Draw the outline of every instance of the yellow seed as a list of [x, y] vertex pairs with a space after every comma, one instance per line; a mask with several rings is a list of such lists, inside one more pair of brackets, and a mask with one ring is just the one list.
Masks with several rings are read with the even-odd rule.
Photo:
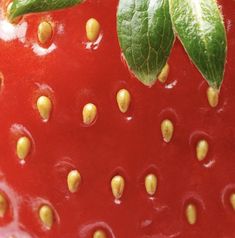
[[232, 195], [231, 193], [230, 200], [230, 204], [231, 202], [232, 207], [234, 210], [235, 212], [235, 193], [233, 193]]
[[123, 177], [118, 175], [114, 177], [113, 178], [111, 181], [111, 186], [113, 195], [116, 199], [120, 199], [122, 197], [125, 185], [125, 181]]
[[193, 204], [189, 204], [186, 209], [185, 213], [186, 217], [187, 220], [190, 225], [194, 225], [196, 223], [197, 219], [197, 209], [195, 205]]
[[75, 193], [78, 189], [79, 186], [81, 182], [81, 177], [80, 173], [76, 170], [72, 170], [71, 173], [70, 171], [67, 177], [67, 182], [68, 188], [71, 193]]
[[129, 108], [131, 100], [131, 96], [128, 90], [124, 89], [122, 89], [118, 91], [116, 98], [119, 109], [122, 113], [128, 112], [127, 111]]
[[43, 205], [39, 210], [39, 217], [42, 223], [46, 228], [51, 229], [52, 226], [54, 221], [54, 214], [52, 208], [48, 205]]
[[46, 121], [49, 120], [52, 108], [52, 103], [50, 99], [46, 96], [40, 96], [37, 100], [37, 108], [41, 117], [42, 117], [42, 119]]
[[150, 174], [146, 176], [145, 180], [145, 184], [146, 192], [151, 196], [152, 196], [156, 193], [157, 185], [157, 178], [154, 174]]
[[214, 108], [215, 107], [218, 105], [219, 101], [219, 90], [217, 89], [215, 89], [211, 87], [209, 87], [207, 91], [208, 102], [210, 106]]
[[172, 122], [170, 120], [166, 119], [167, 120], [163, 120], [161, 124], [161, 128], [162, 136], [165, 142], [169, 143], [171, 141], [174, 131], [174, 126]]
[[8, 16], [10, 14], [13, 3], [14, 2], [10, 2], [7, 7], [7, 11], [6, 12]]
[[107, 237], [104, 231], [102, 230], [98, 230], [93, 234], [93, 238], [106, 238]]
[[4, 84], [4, 77], [2, 73], [0, 71], [0, 92]]
[[46, 22], [48, 21], [44, 21], [40, 23], [38, 27], [38, 39], [41, 44], [46, 44], [51, 40], [53, 33], [53, 28], [51, 24], [52, 23]]
[[158, 77], [158, 79], [161, 83], [165, 83], [167, 79], [169, 74], [170, 68], [168, 63], [166, 63], [166, 64], [162, 70]]
[[197, 144], [196, 151], [197, 159], [200, 161], [204, 160], [206, 157], [208, 153], [209, 147], [209, 145], [207, 141], [205, 140], [200, 140]]
[[92, 18], [88, 20], [86, 24], [86, 29], [87, 39], [92, 42], [96, 40], [97, 39], [100, 32], [100, 24], [96, 19]]
[[16, 151], [17, 155], [19, 159], [24, 160], [28, 155], [30, 151], [31, 147], [31, 142], [28, 137], [24, 136], [25, 137], [20, 137], [17, 142]]
[[83, 120], [84, 124], [90, 125], [88, 124], [90, 124], [95, 120], [97, 113], [97, 109], [95, 105], [91, 103], [89, 103], [84, 106], [82, 114], [83, 114]]
[[13, 24], [17, 24], [21, 19], [23, 17], [17, 17], [13, 19], [10, 19], [10, 14], [13, 3], [13, 1], [9, 3], [6, 10], [6, 16], [9, 22]]
[[5, 215], [8, 207], [8, 203], [5, 197], [1, 192], [0, 194], [0, 216], [2, 219]]

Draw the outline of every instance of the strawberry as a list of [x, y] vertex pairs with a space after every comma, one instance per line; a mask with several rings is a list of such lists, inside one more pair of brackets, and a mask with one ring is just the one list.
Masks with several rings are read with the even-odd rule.
[[[228, 48], [223, 83], [218, 80], [209, 86], [203, 78], [203, 69], [199, 70], [189, 59], [190, 52], [186, 52], [187, 48], [179, 33], [175, 41], [171, 37], [172, 48], [164, 59], [168, 62], [158, 75], [159, 81], [141, 81], [140, 73], [133, 70], [124, 49], [116, 28], [118, 0], [87, 0], [75, 7], [73, 1], [68, 1], [70, 7], [52, 11], [60, 7], [56, 5], [48, 7], [41, 4], [34, 6], [39, 0], [33, 1], [31, 12], [38, 11], [30, 15], [14, 2], [1, 0], [0, 37], [0, 77], [1, 81], [0, 102], [0, 146], [1, 150], [0, 165], [0, 238], [192, 238], [235, 238], [235, 148], [235, 115], [233, 111], [235, 106], [235, 66], [235, 16], [234, 12], [235, 0], [218, 0], [224, 19]], [[19, 9], [17, 15], [12, 9]], [[173, 28], [178, 32], [177, 23]]]

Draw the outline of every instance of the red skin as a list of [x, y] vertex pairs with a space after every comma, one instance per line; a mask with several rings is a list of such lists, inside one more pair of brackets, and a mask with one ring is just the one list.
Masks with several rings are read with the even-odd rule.
[[[116, 33], [116, 14], [117, 0], [87, 0], [85, 4], [65, 10], [46, 14], [38, 14], [23, 18], [28, 24], [25, 43], [18, 40], [6, 41], [0, 39], [0, 69], [4, 76], [4, 85], [0, 97], [0, 146], [1, 154], [0, 161], [1, 175], [0, 188], [8, 196], [10, 207], [6, 218], [1, 219], [0, 238], [14, 234], [18, 238], [34, 237], [51, 238], [91, 238], [94, 230], [104, 228], [110, 238], [235, 238], [235, 215], [229, 202], [229, 194], [235, 190], [235, 79], [235, 0], [220, 0], [228, 31], [228, 61], [219, 105], [215, 110], [208, 105], [206, 94], [207, 85], [200, 74], [191, 63], [179, 42], [176, 42], [169, 61], [171, 69], [167, 83], [163, 85], [158, 82], [151, 88], [145, 86], [131, 76], [127, 68], [122, 61]], [[55, 32], [52, 41], [56, 46], [55, 50], [45, 56], [37, 56], [32, 49], [32, 45], [37, 43], [37, 25], [45, 17], [55, 23]], [[24, 165], [20, 164], [15, 152], [15, 143], [19, 135], [11, 129], [15, 123], [23, 125], [30, 133], [34, 141], [33, 150]], [[91, 17], [98, 19], [101, 24], [103, 37], [97, 50], [86, 49], [85, 23]], [[58, 216], [51, 231], [43, 229], [37, 214], [38, 207], [44, 200], [52, 204]], [[35, 107], [35, 101], [40, 94], [50, 95], [53, 102], [53, 111], [49, 122], [43, 123]], [[126, 178], [126, 187], [120, 204], [115, 204], [110, 187], [110, 179], [118, 173]], [[96, 103], [98, 110], [98, 118], [92, 126], [85, 127], [82, 122], [81, 112], [83, 105], [90, 102]], [[121, 114], [116, 104], [116, 92], [122, 88], [127, 88], [132, 96], [131, 108], [127, 114]], [[75, 167], [81, 172], [82, 183], [77, 193], [71, 195], [67, 189], [66, 178], [68, 172]], [[158, 175], [159, 186], [153, 200], [148, 197], [144, 187], [144, 177], [149, 172], [154, 172]], [[174, 122], [175, 132], [171, 143], [167, 144], [163, 142], [160, 130], [160, 122], [167, 117]], [[210, 145], [209, 154], [205, 162], [198, 162], [195, 156], [195, 142], [201, 138], [207, 138]], [[184, 215], [185, 203], [193, 201], [198, 207], [198, 222], [193, 226], [188, 224]], [[59, 24], [64, 26], [64, 33], [58, 34]], [[39, 88], [44, 83], [52, 90]], [[176, 82], [173, 88], [167, 88], [172, 82]], [[23, 235], [19, 232], [25, 231], [29, 236]], [[0, 38], [2, 31], [0, 27]]]

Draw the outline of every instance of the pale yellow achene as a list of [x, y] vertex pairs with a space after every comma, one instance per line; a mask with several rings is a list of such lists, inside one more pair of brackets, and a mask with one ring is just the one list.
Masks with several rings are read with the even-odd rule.
[[52, 226], [54, 222], [54, 214], [52, 208], [48, 205], [44, 205], [40, 207], [39, 212], [39, 217], [42, 223], [46, 228], [51, 229]]
[[45, 44], [46, 44], [51, 40], [53, 33], [53, 28], [51, 23], [46, 21], [44, 21], [40, 23], [38, 27], [38, 39], [40, 43], [44, 45]]
[[86, 26], [86, 31], [87, 39], [92, 42], [96, 40], [97, 39], [100, 32], [100, 24], [96, 19], [92, 18], [91, 18], [87, 21]]
[[28, 155], [30, 151], [31, 147], [31, 142], [29, 138], [25, 136], [23, 136], [18, 139], [16, 147], [16, 151], [17, 155], [20, 160], [24, 160]]

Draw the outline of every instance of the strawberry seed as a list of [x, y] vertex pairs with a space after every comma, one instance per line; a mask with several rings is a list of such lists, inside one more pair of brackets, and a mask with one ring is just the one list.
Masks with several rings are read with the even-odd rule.
[[197, 144], [196, 148], [196, 152], [197, 158], [200, 162], [201, 161], [205, 159], [208, 153], [209, 147], [209, 145], [207, 141], [205, 140], [200, 140]]
[[3, 194], [1, 192], [0, 195], [0, 216], [2, 219], [5, 215], [8, 208], [8, 204], [7, 200]]
[[217, 89], [215, 89], [211, 87], [209, 87], [207, 91], [207, 96], [209, 105], [214, 108], [218, 105], [219, 101], [219, 90]]
[[80, 173], [76, 170], [71, 170], [73, 171], [70, 171], [67, 177], [67, 182], [68, 188], [71, 193], [75, 193], [78, 189], [79, 186], [81, 182], [81, 177]]
[[168, 63], [166, 63], [166, 64], [163, 68], [161, 72], [158, 77], [158, 79], [161, 83], [165, 83], [169, 75], [170, 67]]
[[54, 221], [54, 216], [52, 208], [48, 205], [44, 205], [40, 207], [39, 212], [39, 217], [42, 223], [46, 228], [51, 229], [52, 226]]
[[16, 151], [17, 155], [20, 160], [24, 160], [28, 155], [30, 151], [31, 147], [31, 142], [29, 138], [25, 136], [21, 137], [20, 137], [17, 142]]
[[174, 130], [174, 126], [172, 122], [173, 121], [171, 121], [167, 119], [165, 120], [163, 120], [161, 124], [161, 129], [163, 140], [167, 143], [169, 143], [171, 141], [173, 134]]
[[235, 193], [234, 193], [230, 195], [230, 201], [231, 205], [235, 212]]
[[185, 214], [186, 216], [187, 221], [190, 225], [194, 225], [196, 223], [197, 219], [197, 209], [195, 205], [193, 204], [188, 204], [186, 208]]
[[100, 32], [100, 24], [96, 19], [92, 18], [91, 18], [87, 21], [86, 26], [86, 31], [87, 39], [92, 42], [96, 40], [97, 39]]
[[38, 38], [39, 42], [43, 45], [47, 44], [51, 39], [53, 34], [53, 29], [52, 24], [46, 21], [43, 21], [39, 24], [38, 29]]
[[120, 199], [122, 197], [125, 186], [125, 181], [123, 177], [118, 175], [114, 177], [113, 177], [111, 181], [111, 186], [113, 195], [116, 199]]
[[95, 120], [97, 113], [97, 109], [95, 105], [91, 103], [89, 103], [85, 105], [83, 109], [82, 116], [83, 114], [83, 123], [87, 125], [89, 125]]
[[145, 184], [146, 192], [151, 196], [152, 196], [156, 193], [157, 185], [157, 179], [156, 175], [152, 174], [150, 174], [146, 176], [145, 180]]
[[37, 108], [40, 115], [43, 120], [47, 121], [49, 120], [52, 108], [52, 103], [49, 97], [45, 96], [40, 96], [37, 101]]
[[128, 90], [124, 89], [120, 89], [122, 90], [119, 90], [116, 96], [116, 98], [119, 109], [122, 113], [126, 113], [129, 108], [131, 100], [131, 96]]
[[93, 234], [93, 238], [106, 238], [107, 237], [104, 231], [102, 230], [98, 230], [94, 232], [96, 233]]

